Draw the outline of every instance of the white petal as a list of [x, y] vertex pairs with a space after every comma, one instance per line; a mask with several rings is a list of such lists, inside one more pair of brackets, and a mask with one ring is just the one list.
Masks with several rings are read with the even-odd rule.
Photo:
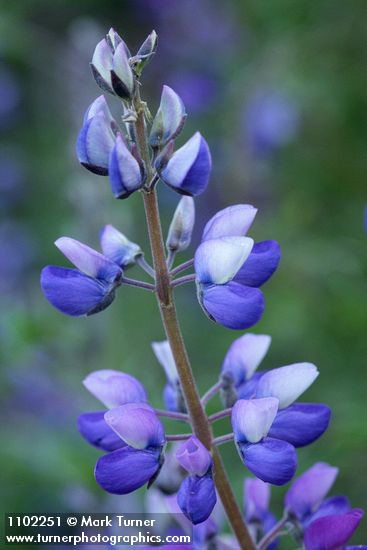
[[246, 237], [225, 237], [218, 239], [210, 240], [202, 242], [198, 248], [195, 255], [195, 269], [199, 282], [213, 284], [224, 284], [230, 281], [241, 267], [251, 252], [255, 241]]
[[261, 377], [257, 390], [257, 397], [268, 397], [272, 396], [279, 399], [279, 408], [282, 409], [287, 407], [291, 404], [305, 391], [310, 387], [319, 374], [316, 365], [309, 363], [297, 363], [271, 370], [266, 373]]
[[263, 439], [268, 433], [278, 411], [278, 399], [270, 397], [269, 398], [246, 400], [238, 400], [234, 406], [232, 412], [232, 423], [236, 440], [240, 441], [244, 439], [251, 443], [257, 443]]

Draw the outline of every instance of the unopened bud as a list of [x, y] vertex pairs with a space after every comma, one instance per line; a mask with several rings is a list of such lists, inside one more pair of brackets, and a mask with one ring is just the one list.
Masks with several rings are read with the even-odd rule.
[[170, 140], [175, 138], [182, 130], [187, 115], [186, 114], [184, 105], [180, 97], [169, 87], [165, 85], [163, 89], [159, 108], [153, 122], [149, 140], [150, 144], [153, 148], [163, 148]]
[[131, 61], [134, 67], [135, 72], [140, 75], [143, 69], [149, 62], [155, 53], [157, 48], [158, 37], [154, 29], [148, 36], [139, 49], [135, 57]]
[[187, 249], [191, 241], [192, 233], [195, 221], [195, 208], [194, 199], [188, 196], [184, 196], [180, 200], [175, 212], [170, 226], [166, 245], [168, 250], [175, 252], [179, 252]]

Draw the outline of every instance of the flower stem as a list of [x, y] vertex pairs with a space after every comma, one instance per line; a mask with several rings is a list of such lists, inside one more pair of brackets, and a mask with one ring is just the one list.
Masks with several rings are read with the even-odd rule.
[[155, 277], [155, 273], [153, 269], [146, 261], [144, 257], [145, 256], [140, 256], [139, 258], [138, 256], [136, 263], [149, 275], [154, 279]]
[[175, 268], [170, 272], [171, 276], [173, 277], [183, 271], [192, 267], [194, 263], [194, 259], [191, 259], [181, 264]]
[[166, 435], [166, 440], [169, 442], [180, 441], [184, 441], [190, 438], [193, 435], [190, 433], [188, 434], [182, 434]]
[[257, 547], [257, 550], [266, 550], [271, 543], [275, 540], [285, 526], [288, 520], [288, 516], [286, 513], [281, 520], [277, 523], [274, 526], [260, 541]]
[[171, 283], [171, 287], [173, 288], [184, 284], [189, 283], [194, 281], [196, 277], [194, 274], [190, 274], [177, 279]]
[[121, 282], [123, 284], [124, 284], [151, 291], [155, 291], [155, 286], [152, 284], [125, 277], [122, 277]]
[[222, 419], [231, 415], [232, 413], [232, 408], [228, 408], [213, 414], [208, 417], [209, 422], [212, 423], [218, 420]]
[[222, 387], [222, 381], [219, 381], [214, 385], [210, 388], [208, 390], [203, 396], [201, 399], [202, 405], [204, 406], [219, 392]]
[[230, 433], [225, 435], [217, 437], [214, 440], [214, 444], [217, 446], [221, 445], [225, 443], [230, 442], [234, 440], [234, 434], [232, 433]]
[[187, 414], [183, 413], [169, 411], [157, 409], [155, 409], [155, 412], [158, 416], [184, 422], [189, 422], [189, 417]]
[[[213, 442], [212, 431], [202, 404], [194, 378], [183, 339], [176, 311], [171, 285], [170, 275], [167, 267], [160, 219], [157, 198], [155, 188], [143, 192], [144, 204], [154, 267], [156, 275], [156, 295], [165, 331], [174, 357], [193, 431], [200, 440], [207, 448], [212, 450], [215, 483], [230, 523], [237, 538], [241, 550], [255, 550], [254, 545], [244, 522], [239, 508], [234, 496], [219, 453]], [[149, 150], [146, 133], [144, 114], [140, 98], [139, 85], [134, 100], [134, 104], [137, 115], [135, 126], [139, 150], [148, 171], [151, 171]]]

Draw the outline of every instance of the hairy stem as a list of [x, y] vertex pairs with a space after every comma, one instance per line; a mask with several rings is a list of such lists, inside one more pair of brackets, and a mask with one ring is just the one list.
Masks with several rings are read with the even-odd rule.
[[[203, 444], [212, 451], [214, 470], [214, 478], [216, 486], [231, 525], [242, 550], [254, 550], [254, 545], [245, 525], [239, 508], [235, 499], [218, 450], [213, 444], [213, 434], [200, 398], [186, 350], [177, 316], [171, 285], [171, 280], [166, 261], [157, 197], [155, 189], [144, 190], [143, 197], [154, 267], [156, 275], [156, 295], [165, 331], [174, 357], [193, 431]], [[137, 115], [137, 120], [135, 124], [139, 150], [148, 172], [148, 177], [152, 177], [149, 148], [147, 140], [143, 109], [140, 98], [139, 87], [137, 87], [137, 92], [133, 102]]]

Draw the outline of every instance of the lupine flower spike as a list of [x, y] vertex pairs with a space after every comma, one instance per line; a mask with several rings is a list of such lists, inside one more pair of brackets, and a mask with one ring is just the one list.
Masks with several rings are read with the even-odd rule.
[[[76, 150], [79, 163], [95, 175], [108, 176], [113, 198], [126, 199], [135, 193], [143, 198], [149, 231], [153, 268], [146, 262], [142, 248], [109, 223], [100, 233], [101, 253], [70, 237], [62, 237], [54, 244], [75, 267], [46, 266], [41, 273], [41, 286], [46, 299], [62, 313], [75, 317], [88, 316], [103, 311], [114, 301], [116, 289], [123, 285], [144, 288], [156, 294], [167, 340], [152, 342], [153, 352], [167, 375], [162, 400], [165, 408], [152, 408], [143, 385], [129, 374], [108, 368], [93, 372], [84, 379], [85, 388], [102, 403], [98, 410], [81, 414], [78, 420], [79, 431], [86, 441], [106, 453], [97, 460], [94, 473], [97, 484], [106, 492], [121, 495], [155, 484], [154, 495], [158, 510], [179, 514], [179, 534], [189, 533], [193, 536], [187, 550], [232, 549], [275, 550], [284, 534], [293, 537], [296, 547], [306, 550], [351, 550], [358, 547], [348, 546], [364, 512], [351, 506], [346, 496], [328, 496], [339, 469], [322, 462], [317, 463], [297, 478], [287, 490], [282, 517], [278, 521], [270, 509], [270, 485], [283, 485], [291, 481], [297, 466], [297, 449], [312, 443], [326, 432], [332, 412], [326, 404], [298, 402], [299, 398], [317, 379], [320, 371], [310, 362], [299, 362], [267, 370], [259, 369], [270, 347], [271, 337], [266, 334], [241, 334], [228, 349], [221, 367], [213, 375], [218, 381], [200, 397], [179, 327], [174, 298], [175, 287], [195, 281], [198, 301], [209, 319], [229, 329], [242, 330], [255, 326], [264, 313], [265, 301], [261, 288], [277, 270], [281, 254], [279, 244], [273, 240], [256, 242], [248, 235], [258, 210], [251, 204], [238, 204], [221, 209], [205, 225], [199, 245], [191, 258], [174, 267], [176, 256], [190, 247], [195, 221], [195, 197], [207, 191], [213, 162], [209, 145], [198, 130], [176, 147], [187, 116], [183, 101], [173, 89], [164, 84], [157, 113], [152, 116], [142, 97], [141, 79], [144, 68], [157, 54], [157, 34], [152, 30], [134, 56], [114, 28], [107, 35], [98, 43], [92, 56], [91, 69], [97, 85], [117, 101], [122, 116], [113, 118], [104, 94], [96, 98], [87, 110], [77, 140]], [[244, 514], [240, 511], [220, 458], [218, 446], [233, 441], [243, 464], [255, 477], [245, 479]], [[163, 184], [182, 195], [169, 226], [165, 250], [155, 188]], [[234, 535], [222, 538], [217, 513], [221, 501]], [[153, 279], [153, 283], [127, 278], [124, 271], [137, 265]], [[215, 437], [216, 421], [230, 416], [233, 432]], [[208, 416], [205, 409], [210, 399], [219, 393], [222, 401], [222, 409]], [[181, 422], [182, 429], [168, 434], [163, 422]], [[154, 373], [154, 357], [144, 371]], [[178, 273], [194, 268], [194, 272], [177, 278]]]

